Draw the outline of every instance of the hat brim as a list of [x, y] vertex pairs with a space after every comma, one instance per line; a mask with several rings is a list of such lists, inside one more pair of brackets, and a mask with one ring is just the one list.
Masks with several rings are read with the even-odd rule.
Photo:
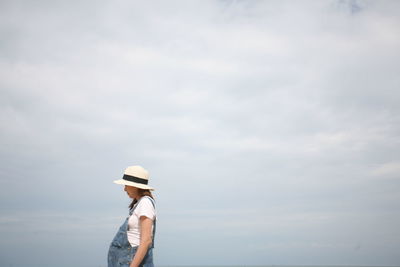
[[154, 191], [155, 189], [147, 185], [133, 182], [128, 181], [123, 179], [118, 179], [120, 180], [114, 180], [113, 182], [117, 184], [126, 185], [136, 187], [142, 189], [146, 189]]

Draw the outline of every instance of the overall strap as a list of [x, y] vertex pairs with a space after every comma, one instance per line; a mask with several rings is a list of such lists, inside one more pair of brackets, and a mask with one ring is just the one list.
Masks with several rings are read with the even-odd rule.
[[[156, 229], [156, 216], [155, 216], [153, 224], [152, 242], [152, 244], [151, 248], [154, 248], [154, 244]], [[149, 197], [148, 197], [150, 200], [155, 210], [155, 205], [154, 201], [155, 202], [153, 198]]]

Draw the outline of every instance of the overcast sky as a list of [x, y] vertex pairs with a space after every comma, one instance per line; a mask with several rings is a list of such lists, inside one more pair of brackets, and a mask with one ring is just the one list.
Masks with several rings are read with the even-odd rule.
[[0, 37], [1, 147], [0, 160], [0, 266], [62, 266], [105, 266], [109, 243], [128, 212], [129, 199], [121, 186], [113, 184], [113, 180], [121, 178], [127, 165], [141, 165], [150, 171], [150, 184], [156, 188], [158, 218], [155, 257], [156, 265], [250, 264], [311, 264], [400, 265], [400, 1], [336, 0], [306, 1], [209, 0], [195, 1], [41, 1], [0, 0]]

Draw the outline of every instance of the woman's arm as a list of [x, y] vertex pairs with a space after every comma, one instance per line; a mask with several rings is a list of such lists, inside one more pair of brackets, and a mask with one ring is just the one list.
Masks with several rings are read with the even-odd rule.
[[147, 252], [152, 243], [152, 229], [153, 221], [149, 218], [141, 215], [140, 220], [140, 230], [141, 228], [140, 235], [140, 244], [130, 265], [130, 267], [138, 267], [140, 263], [141, 263]]

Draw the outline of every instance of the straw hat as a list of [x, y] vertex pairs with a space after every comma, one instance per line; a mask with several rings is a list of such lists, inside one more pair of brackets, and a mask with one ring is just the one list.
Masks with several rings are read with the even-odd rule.
[[125, 170], [123, 178], [118, 180], [115, 180], [114, 183], [119, 184], [131, 186], [139, 188], [144, 189], [154, 190], [155, 189], [147, 185], [148, 184], [149, 174], [147, 170], [140, 166], [130, 166]]

